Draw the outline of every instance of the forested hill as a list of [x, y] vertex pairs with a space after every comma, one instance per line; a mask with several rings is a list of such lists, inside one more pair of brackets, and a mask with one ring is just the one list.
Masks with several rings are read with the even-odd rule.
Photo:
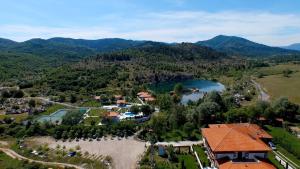
[[98, 54], [71, 65], [66, 65], [48, 73], [42, 81], [45, 86], [41, 86], [41, 90], [47, 94], [54, 92], [58, 92], [75, 91], [75, 92], [84, 91], [92, 93], [102, 88], [114, 88], [123, 89], [146, 83], [156, 83], [166, 81], [174, 81], [193, 78], [195, 77], [202, 78], [208, 77], [208, 74], [220, 74], [238, 69], [245, 69], [248, 65], [247, 61], [242, 59], [232, 58], [223, 53], [217, 52], [210, 48], [198, 46], [193, 44], [185, 43], [173, 45], [172, 46], [161, 43], [147, 42], [144, 46], [115, 52]]
[[215, 51], [211, 48], [202, 46], [195, 45], [191, 43], [184, 43], [172, 45], [156, 42], [146, 42], [141, 45], [137, 47], [117, 52], [100, 54], [97, 55], [98, 60], [100, 58], [106, 61], [119, 61], [136, 60], [141, 59], [145, 61], [150, 61], [148, 60], [155, 61], [165, 60], [176, 61], [192, 61], [202, 59], [207, 60], [222, 59], [229, 56], [224, 53]]
[[292, 45], [281, 47], [283, 48], [292, 50], [296, 50], [300, 51], [300, 43], [296, 43], [294, 44], [290, 44]]
[[95, 40], [76, 39], [66, 38], [54, 38], [47, 40], [50, 42], [61, 43], [59, 44], [74, 46], [80, 46], [90, 48], [97, 51], [98, 52], [107, 52], [112, 51], [121, 50], [138, 46], [143, 44], [146, 41], [139, 41], [129, 40], [117, 38], [110, 38]]
[[196, 42], [196, 44], [210, 47], [219, 51], [227, 53], [233, 55], [245, 56], [256, 57], [261, 57], [276, 56], [284, 55], [299, 54], [299, 52], [297, 51], [285, 49], [277, 47], [272, 47], [265, 45], [253, 42], [243, 38], [234, 36], [229, 36], [219, 35], [209, 40]]
[[76, 60], [90, 56], [100, 52], [105, 52], [121, 50], [138, 46], [144, 43], [143, 41], [136, 41], [121, 39], [111, 39], [89, 40], [78, 39], [62, 38], [53, 38], [48, 40], [40, 39], [33, 39], [23, 42], [16, 42], [6, 39], [0, 39], [0, 48], [1, 52], [6, 51], [13, 53], [23, 53], [36, 55], [42, 57], [48, 57], [60, 59], [61, 61]]

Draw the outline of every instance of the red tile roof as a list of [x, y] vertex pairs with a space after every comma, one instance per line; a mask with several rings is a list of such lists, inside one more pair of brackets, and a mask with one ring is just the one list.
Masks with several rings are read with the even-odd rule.
[[109, 117], [115, 117], [119, 116], [119, 113], [117, 112], [108, 112], [107, 115]]
[[273, 166], [273, 165], [263, 161], [255, 162], [235, 162], [237, 163], [229, 161], [227, 162], [220, 165], [219, 169], [275, 169], [277, 168]]
[[126, 104], [126, 101], [124, 100], [117, 100], [117, 104]]
[[114, 95], [115, 99], [119, 100], [120, 98], [121, 100], [123, 96], [121, 95], [115, 95], [115, 97]]
[[213, 152], [229, 152], [236, 151], [234, 152], [242, 151], [246, 151], [250, 152], [257, 151], [272, 151], [260, 138], [273, 138], [258, 126], [254, 124], [244, 123], [239, 124], [219, 124], [209, 125], [210, 128], [205, 128], [201, 129], [202, 131], [202, 135], [204, 136]]
[[155, 98], [151, 97], [147, 97], [149, 98], [145, 98], [145, 101], [150, 101], [148, 102], [155, 101]]

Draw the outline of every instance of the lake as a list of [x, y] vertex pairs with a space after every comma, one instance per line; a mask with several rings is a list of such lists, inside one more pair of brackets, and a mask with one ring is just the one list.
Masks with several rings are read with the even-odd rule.
[[181, 83], [184, 87], [185, 89], [188, 88], [195, 88], [200, 89], [200, 92], [188, 93], [183, 94], [182, 97], [181, 103], [183, 104], [187, 104], [189, 100], [193, 101], [197, 101], [204, 96], [205, 93], [215, 91], [221, 92], [225, 90], [225, 86], [222, 84], [218, 82], [207, 80], [185, 80], [187, 81], [173, 82], [169, 83], [167, 82], [155, 84], [149, 86], [150, 90], [152, 90], [157, 93], [163, 93], [172, 91], [174, 87], [177, 83]]

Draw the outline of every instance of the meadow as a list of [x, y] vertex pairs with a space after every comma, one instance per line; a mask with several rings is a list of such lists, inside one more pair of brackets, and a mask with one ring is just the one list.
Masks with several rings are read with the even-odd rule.
[[[300, 65], [294, 64], [283, 64], [281, 65], [273, 66], [259, 69], [258, 72], [264, 73], [264, 77], [255, 79], [262, 85], [262, 86], [266, 92], [270, 95], [272, 100], [276, 100], [278, 98], [282, 97], [286, 97], [293, 102], [300, 104], [300, 94], [299, 90], [300, 82]], [[283, 75], [283, 71], [288, 69], [292, 71], [288, 78]]]

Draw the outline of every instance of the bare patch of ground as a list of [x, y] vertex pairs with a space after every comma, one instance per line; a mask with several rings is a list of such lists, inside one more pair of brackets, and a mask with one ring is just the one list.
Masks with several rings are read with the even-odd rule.
[[86, 140], [82, 140], [76, 141], [74, 140], [70, 142], [68, 141], [65, 142], [61, 141], [56, 141], [50, 137], [34, 137], [30, 141], [40, 144], [48, 144], [49, 148], [55, 149], [57, 145], [64, 146], [68, 149], [72, 148], [75, 149], [79, 145], [82, 152], [86, 151], [90, 154], [92, 154], [112, 157], [115, 169], [132, 169], [136, 168], [137, 163], [139, 160], [140, 156], [144, 153], [146, 149], [145, 142], [136, 141], [131, 137], [124, 139], [118, 140], [117, 138], [104, 140], [105, 139], [101, 139], [101, 141], [94, 140], [92, 141]]

